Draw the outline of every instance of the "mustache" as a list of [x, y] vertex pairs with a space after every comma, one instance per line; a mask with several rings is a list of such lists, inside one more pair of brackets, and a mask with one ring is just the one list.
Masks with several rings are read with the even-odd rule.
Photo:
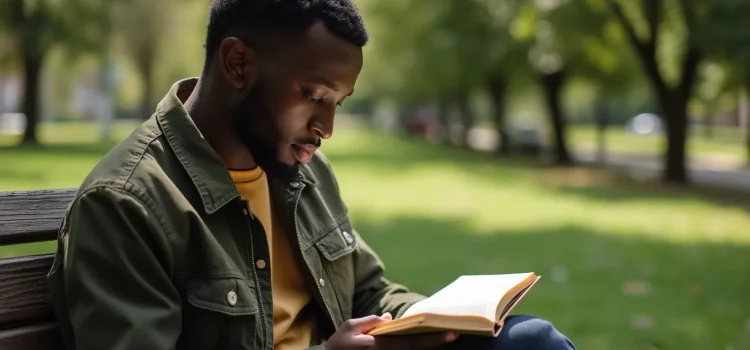
[[314, 145], [315, 147], [320, 148], [322, 141], [319, 137], [318, 139], [310, 139], [304, 140], [300, 142], [296, 142], [296, 144], [303, 145]]

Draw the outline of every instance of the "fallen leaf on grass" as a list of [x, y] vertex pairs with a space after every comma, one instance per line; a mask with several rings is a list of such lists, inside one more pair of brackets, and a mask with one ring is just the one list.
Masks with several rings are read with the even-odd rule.
[[622, 286], [621, 290], [623, 294], [628, 295], [647, 295], [650, 291], [650, 287], [648, 282], [643, 280], [631, 280], [629, 281], [625, 281]]
[[557, 266], [552, 269], [550, 273], [551, 277], [552, 280], [558, 283], [563, 283], [567, 281], [568, 279], [568, 269], [564, 266]]
[[634, 328], [639, 329], [649, 329], [653, 328], [654, 322], [651, 316], [643, 314], [639, 314], [641, 315], [636, 315], [631, 319], [631, 323]]
[[702, 287], [700, 284], [696, 283], [691, 283], [687, 285], [686, 290], [687, 294], [690, 295], [696, 295], [701, 293]]

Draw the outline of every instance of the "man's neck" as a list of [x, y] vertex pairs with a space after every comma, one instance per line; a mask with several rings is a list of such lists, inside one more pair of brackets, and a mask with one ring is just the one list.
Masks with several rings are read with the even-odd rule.
[[205, 139], [222, 159], [229, 169], [248, 169], [256, 166], [254, 159], [232, 128], [231, 117], [231, 112], [224, 102], [219, 101], [216, 97], [220, 95], [219, 87], [211, 83], [211, 79], [201, 76], [192, 92], [184, 103], [186, 110]]

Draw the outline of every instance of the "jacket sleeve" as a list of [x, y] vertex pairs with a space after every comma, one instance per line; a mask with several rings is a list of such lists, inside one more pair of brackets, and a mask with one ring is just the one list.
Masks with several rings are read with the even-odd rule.
[[353, 317], [357, 318], [375, 314], [380, 315], [386, 312], [391, 313], [394, 318], [398, 318], [412, 305], [418, 301], [425, 299], [423, 295], [412, 292], [405, 286], [390, 281], [384, 275], [385, 267], [377, 255], [362, 238], [359, 233], [354, 230], [357, 247], [354, 253], [355, 287], [353, 305]]
[[153, 211], [154, 203], [117, 188], [97, 187], [82, 194], [70, 207], [67, 232], [61, 234], [64, 250], [64, 293], [70, 325], [73, 335], [71, 340], [77, 350], [109, 349], [114, 350], [159, 349], [174, 349], [181, 330], [181, 308], [180, 297], [169, 276], [170, 266], [169, 251], [165, 233], [157, 215]]

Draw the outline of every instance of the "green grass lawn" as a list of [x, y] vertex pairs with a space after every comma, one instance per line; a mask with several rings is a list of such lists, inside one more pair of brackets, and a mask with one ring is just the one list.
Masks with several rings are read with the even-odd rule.
[[[418, 141], [380, 135], [362, 130], [338, 130], [334, 140], [323, 142], [323, 149], [331, 160], [356, 227], [386, 263], [388, 277], [423, 293], [432, 293], [461, 274], [500, 273], [534, 271], [544, 276], [537, 286], [518, 307], [515, 312], [536, 314], [551, 320], [582, 349], [750, 349], [750, 240], [748, 211], [750, 200], [740, 196], [727, 197], [696, 191], [630, 183], [588, 168], [567, 170], [542, 167], [520, 161], [499, 161], [489, 156], [446, 147], [431, 146]], [[65, 142], [92, 139], [83, 128], [67, 131], [74, 136], [33, 151], [0, 147], [0, 190], [11, 190], [76, 186], [110, 145], [74, 144]], [[50, 243], [31, 247], [5, 247], [0, 252], [5, 256], [52, 250]], [[56, 135], [52, 127], [44, 138]]]
[[[698, 156], [722, 157], [732, 161], [741, 162], [747, 159], [747, 151], [741, 140], [738, 128], [717, 128], [714, 139], [708, 139], [696, 132], [688, 139], [688, 154], [693, 157]], [[663, 135], [638, 135], [627, 133], [620, 127], [611, 127], [606, 134], [607, 150], [611, 152], [659, 155], [663, 153], [666, 148], [666, 140]], [[569, 141], [571, 146], [578, 149], [595, 149], [597, 144], [597, 132], [595, 127], [577, 126], [569, 128]]]

